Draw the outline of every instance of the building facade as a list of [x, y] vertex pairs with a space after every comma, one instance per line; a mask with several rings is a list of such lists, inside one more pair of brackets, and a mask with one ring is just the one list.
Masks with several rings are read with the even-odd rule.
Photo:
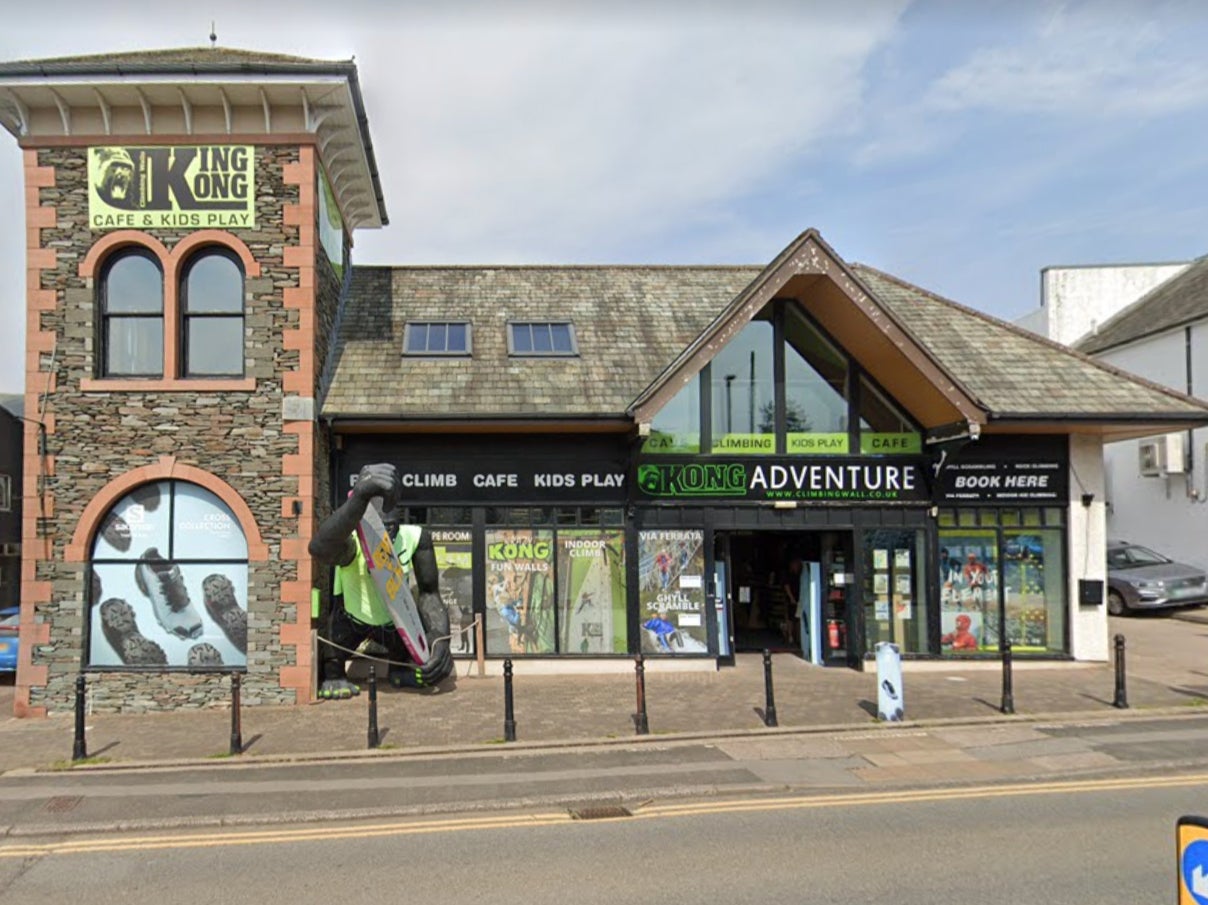
[[[1208, 569], [1208, 552], [1202, 540], [1208, 526], [1208, 431], [1200, 427], [1108, 445], [1104, 458], [1108, 532], [1112, 537], [1148, 546], [1173, 559]], [[1198, 398], [1208, 398], [1208, 261], [1200, 259], [1140, 297], [1074, 346], [1103, 363]]]
[[24, 427], [19, 716], [68, 708], [76, 674], [87, 672], [96, 709], [198, 708], [228, 697], [227, 675], [242, 672], [245, 704], [310, 702], [331, 580], [305, 553], [317, 522], [345, 495], [360, 466], [384, 460], [399, 466], [412, 518], [434, 531], [456, 655], [570, 672], [622, 665], [641, 652], [656, 663], [711, 667], [745, 649], [784, 646], [817, 663], [860, 667], [880, 641], [894, 641], [911, 657], [994, 657], [1005, 640], [1029, 657], [1105, 660], [1108, 647], [1103, 592], [1103, 442], [1208, 425], [1208, 406], [1130, 377], [870, 268], [847, 263], [810, 229], [765, 267], [354, 268], [352, 235], [387, 221], [354, 65], [206, 48], [0, 65], [0, 120], [24, 148], [28, 266], [25, 410], [40, 415]]

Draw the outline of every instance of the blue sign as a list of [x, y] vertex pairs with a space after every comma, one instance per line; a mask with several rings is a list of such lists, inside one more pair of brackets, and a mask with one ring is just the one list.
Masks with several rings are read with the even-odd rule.
[[1185, 847], [1182, 854], [1180, 867], [1184, 886], [1186, 891], [1197, 905], [1208, 905], [1208, 840], [1198, 839]]

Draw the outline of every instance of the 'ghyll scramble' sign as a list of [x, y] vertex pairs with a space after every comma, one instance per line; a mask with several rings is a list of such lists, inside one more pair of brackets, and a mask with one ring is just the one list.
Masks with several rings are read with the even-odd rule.
[[88, 148], [89, 220], [92, 230], [167, 228], [182, 229], [227, 228], [255, 228], [254, 147], [239, 145], [207, 145], [199, 146], [150, 147], [116, 146]]

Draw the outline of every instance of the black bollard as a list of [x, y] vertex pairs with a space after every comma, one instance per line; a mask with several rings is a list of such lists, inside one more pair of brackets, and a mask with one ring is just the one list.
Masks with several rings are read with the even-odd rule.
[[231, 693], [232, 697], [230, 747], [229, 752], [232, 756], [242, 754], [243, 748], [241, 730], [241, 678], [238, 672], [231, 674]]
[[778, 723], [774, 698], [772, 663], [772, 657], [770, 651], [765, 649], [763, 653], [765, 692], [765, 701], [764, 722], [766, 727], [777, 727]]
[[513, 664], [509, 657], [504, 663], [504, 701], [505, 705], [504, 738], [505, 742], [516, 742], [516, 725], [514, 717], [513, 686]]
[[86, 680], [84, 674], [78, 674], [75, 684], [75, 727], [72, 760], [77, 761], [88, 758], [85, 735], [85, 708]]
[[1128, 709], [1129, 705], [1127, 701], [1125, 665], [1125, 638], [1121, 633], [1114, 636], [1115, 648], [1115, 694], [1113, 706], [1120, 709]]
[[1003, 675], [1001, 712], [1005, 714], [1015, 714], [1013, 695], [1011, 642], [1005, 638], [1000, 645], [1002, 656]]
[[377, 703], [377, 687], [375, 667], [371, 664], [368, 671], [368, 732], [367, 736], [368, 748], [375, 749], [380, 746], [380, 738], [378, 726]]
[[649, 729], [646, 705], [644, 670], [644, 657], [639, 653], [635, 658], [635, 673], [636, 689], [637, 711], [634, 716], [636, 734], [641, 735], [649, 734]]

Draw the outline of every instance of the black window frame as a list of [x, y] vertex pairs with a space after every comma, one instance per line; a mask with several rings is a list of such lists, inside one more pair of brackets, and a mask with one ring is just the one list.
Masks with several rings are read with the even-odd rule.
[[[408, 357], [472, 357], [472, 324], [467, 320], [417, 320], [406, 322], [403, 343], [403, 354]], [[464, 348], [449, 348], [449, 335], [448, 327], [459, 326], [464, 328]], [[431, 348], [432, 326], [442, 326], [446, 327], [444, 347], [437, 349]], [[419, 328], [424, 328], [424, 349], [415, 349], [411, 347], [413, 339], [419, 332]]]
[[[247, 309], [246, 300], [246, 273], [242, 259], [230, 249], [220, 245], [208, 245], [192, 253], [180, 268], [178, 284], [178, 371], [177, 378], [185, 380], [210, 379], [238, 379], [246, 376], [246, 354], [245, 335]], [[239, 320], [240, 326], [238, 333], [240, 341], [238, 371], [225, 371], [195, 372], [190, 369], [189, 329], [192, 321], [208, 319]], [[237, 315], [227, 311], [208, 311], [190, 312], [188, 295], [189, 277], [198, 263], [213, 257], [223, 257], [234, 265], [239, 275], [239, 311]]]
[[[508, 353], [509, 357], [532, 358], [570, 358], [579, 356], [576, 332], [573, 323], [568, 320], [518, 320], [507, 322], [507, 335]], [[550, 350], [536, 350], [536, 328], [541, 328], [548, 331]], [[554, 328], [565, 327], [567, 332], [568, 349], [555, 348]], [[529, 349], [522, 349], [517, 341], [517, 329], [528, 329]]]
[[[164, 357], [168, 326], [166, 322], [164, 270], [161, 261], [147, 248], [137, 245], [122, 248], [107, 257], [100, 271], [97, 286], [98, 306], [96, 375], [102, 378], [129, 379], [161, 379], [164, 375]], [[111, 325], [117, 321], [132, 321], [136, 320], [156, 320], [160, 326], [160, 358], [157, 370], [143, 372], [110, 368]], [[159, 307], [157, 312], [134, 312], [110, 313], [109, 308], [110, 276], [115, 267], [131, 258], [141, 258], [151, 263], [159, 275]]]

